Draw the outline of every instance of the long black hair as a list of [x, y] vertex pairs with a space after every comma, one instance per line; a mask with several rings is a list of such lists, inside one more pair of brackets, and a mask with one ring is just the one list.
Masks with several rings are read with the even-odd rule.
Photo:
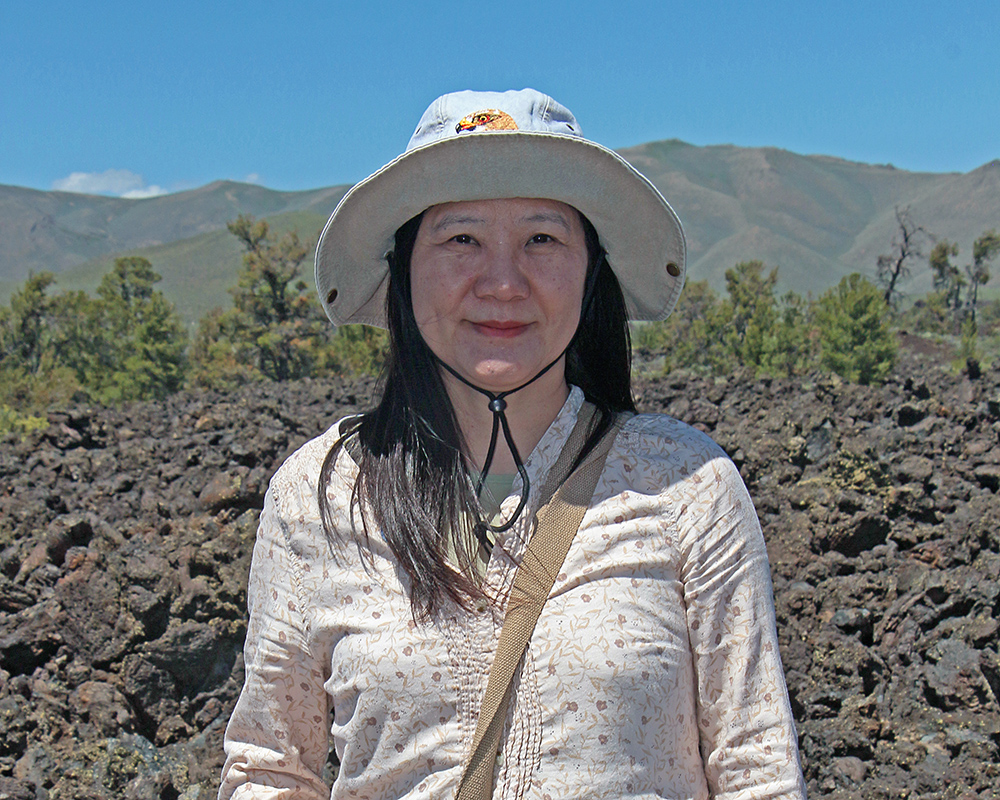
[[[353, 540], [370, 560], [369, 532], [377, 530], [408, 580], [414, 618], [428, 618], [448, 599], [464, 607], [485, 593], [471, 576], [479, 545], [472, 533], [472, 521], [483, 516], [463, 454], [464, 442], [435, 357], [420, 334], [411, 304], [410, 261], [422, 214], [397, 229], [393, 251], [388, 255], [389, 271], [386, 312], [391, 347], [380, 380], [380, 396], [374, 409], [349, 422], [323, 462], [318, 483], [318, 498], [325, 534], [334, 548]], [[579, 386], [599, 411], [598, 422], [577, 462], [593, 448], [612, 423], [615, 412], [636, 410], [631, 390], [631, 348], [625, 299], [591, 222], [581, 215], [587, 244], [589, 295], [577, 330], [566, 352], [566, 382]], [[351, 520], [358, 509], [363, 530], [341, 531], [335, 523], [327, 492], [339, 450], [354, 436], [360, 446], [349, 448], [360, 466], [351, 499]], [[453, 551], [459, 563], [453, 567], [446, 558]]]

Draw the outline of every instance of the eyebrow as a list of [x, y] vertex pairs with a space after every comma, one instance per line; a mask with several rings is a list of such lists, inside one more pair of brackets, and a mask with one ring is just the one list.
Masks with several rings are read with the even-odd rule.
[[524, 218], [522, 221], [531, 223], [548, 222], [559, 225], [568, 233], [571, 229], [569, 224], [563, 215], [556, 212], [540, 212]]
[[[485, 219], [468, 215], [446, 214], [432, 226], [432, 231], [440, 231], [451, 226], [480, 225], [486, 224]], [[521, 223], [539, 223], [546, 222], [558, 225], [567, 232], [571, 232], [571, 227], [563, 215], [556, 212], [547, 212], [543, 211], [521, 218]]]
[[466, 225], [485, 224], [485, 220], [481, 218], [452, 214], [448, 214], [443, 217], [432, 226], [432, 230], [439, 231], [450, 226], [457, 225]]

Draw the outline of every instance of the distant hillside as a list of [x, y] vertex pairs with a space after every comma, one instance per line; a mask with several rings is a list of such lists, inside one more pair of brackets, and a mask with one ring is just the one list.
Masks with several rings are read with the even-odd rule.
[[[1000, 159], [967, 173], [912, 173], [886, 165], [868, 165], [825, 156], [804, 156], [772, 148], [743, 148], [732, 146], [696, 147], [676, 140], [652, 143], [622, 151], [622, 155], [651, 179], [677, 209], [687, 232], [692, 277], [722, 286], [725, 271], [738, 261], [758, 258], [778, 268], [782, 284], [801, 293], [822, 291], [853, 271], [874, 274], [877, 256], [888, 251], [896, 226], [895, 207], [910, 206], [913, 220], [936, 236], [960, 243], [960, 259], [967, 259], [974, 239], [987, 229], [1000, 227]], [[925, 291], [929, 285], [914, 281], [911, 289]]]
[[[228, 292], [235, 284], [242, 257], [240, 243], [227, 231], [224, 221], [216, 230], [165, 244], [131, 249], [126, 254], [144, 256], [150, 260], [163, 279], [158, 285], [189, 323], [194, 323], [215, 306], [228, 307], [232, 302]], [[296, 211], [270, 216], [254, 214], [259, 217], [266, 217], [274, 232], [280, 235], [290, 231], [297, 231], [309, 254], [303, 266], [303, 273], [308, 282], [312, 280], [312, 255], [319, 233], [336, 204], [338, 196], [330, 204], [329, 211]], [[90, 290], [97, 286], [102, 276], [109, 271], [118, 253], [112, 253], [86, 262], [61, 274], [55, 289], [77, 289]], [[225, 221], [236, 217], [235, 213]]]
[[[778, 268], [783, 287], [817, 294], [854, 270], [873, 274], [877, 256], [889, 250], [895, 227], [894, 208], [909, 205], [913, 220], [935, 235], [960, 243], [959, 263], [968, 261], [973, 239], [989, 228], [1000, 228], [1000, 159], [967, 173], [912, 173], [886, 165], [861, 164], [826, 156], [804, 156], [772, 148], [743, 148], [729, 145], [701, 147], [670, 139], [624, 150], [621, 154], [649, 177], [672, 203], [683, 220], [688, 239], [692, 279], [708, 279], [715, 287], [723, 286], [725, 271], [740, 260], [759, 259]], [[0, 301], [32, 272], [48, 270], [59, 274], [58, 288], [93, 288], [116, 256], [125, 253], [148, 256], [163, 277], [162, 288], [190, 321], [213, 306], [230, 304], [227, 289], [234, 284], [240, 261], [239, 248], [224, 226], [241, 212], [269, 219], [277, 230], [295, 229], [310, 245], [347, 187], [332, 187], [302, 192], [280, 192], [253, 185], [217, 182], [195, 190], [148, 199], [130, 200], [0, 186]], [[929, 276], [919, 275], [903, 289], [919, 294], [929, 289]]]
[[242, 212], [269, 219], [277, 231], [298, 229], [303, 240], [315, 240], [320, 228], [348, 187], [342, 186], [299, 192], [280, 192], [255, 185], [219, 181], [194, 190], [136, 200], [0, 186], [0, 300], [5, 301], [31, 272], [49, 271], [58, 274], [56, 289], [93, 289], [118, 255], [135, 254], [149, 258], [163, 278], [161, 286], [187, 319], [194, 320], [215, 305], [229, 305], [227, 289], [233, 285], [240, 262], [240, 247], [224, 226]]

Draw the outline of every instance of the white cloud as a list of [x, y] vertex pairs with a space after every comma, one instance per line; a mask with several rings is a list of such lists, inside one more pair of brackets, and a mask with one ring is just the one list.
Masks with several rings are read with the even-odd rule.
[[165, 194], [168, 191], [157, 185], [153, 185], [131, 190], [122, 194], [121, 197], [129, 199], [139, 199], [153, 197]]
[[165, 194], [166, 190], [158, 186], [147, 186], [142, 176], [127, 169], [110, 169], [99, 173], [73, 172], [67, 177], [54, 181], [52, 185], [53, 190], [89, 194], [108, 194], [128, 198], [144, 198]]
[[257, 173], [249, 173], [244, 179], [244, 183], [255, 184], [260, 184], [260, 175]]

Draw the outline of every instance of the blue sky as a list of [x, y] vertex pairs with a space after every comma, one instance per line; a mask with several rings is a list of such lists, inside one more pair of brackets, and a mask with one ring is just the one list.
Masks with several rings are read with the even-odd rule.
[[996, 0], [972, 2], [782, 2], [674, 2], [502, 1], [492, 2], [295, 2], [217, 2], [0, 0], [0, 183], [43, 189], [61, 188], [138, 196], [199, 186], [217, 179], [245, 180], [289, 191], [358, 181], [401, 151], [422, 111], [437, 94], [464, 88], [538, 88], [572, 109], [588, 137], [615, 148], [675, 137], [698, 145], [773, 146], [920, 171], [967, 171], [1000, 156], [1000, 7]]

